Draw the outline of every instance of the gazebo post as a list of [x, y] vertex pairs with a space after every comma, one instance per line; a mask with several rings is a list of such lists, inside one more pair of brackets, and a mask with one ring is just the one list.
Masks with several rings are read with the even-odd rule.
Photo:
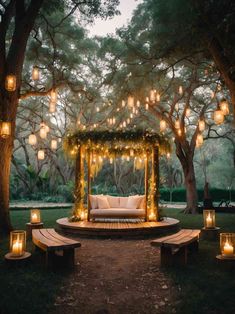
[[158, 203], [159, 197], [159, 150], [158, 146], [154, 146], [153, 148], [152, 159], [152, 184], [153, 188], [152, 195], [152, 204], [154, 212], [156, 214], [156, 218], [158, 221], [159, 217], [158, 218], [159, 213], [158, 209], [159, 207]]
[[148, 189], [149, 191], [148, 186], [148, 179], [149, 175], [148, 166], [148, 153], [146, 154], [145, 163], [145, 221], [148, 221]]
[[76, 158], [75, 175], [75, 210], [74, 215], [78, 217], [79, 213], [83, 206], [83, 194], [82, 187], [83, 189], [82, 180], [84, 180], [83, 175], [83, 171], [82, 152], [82, 148], [80, 145], [79, 147]]
[[90, 221], [90, 209], [91, 207], [89, 195], [91, 194], [91, 184], [90, 167], [90, 163], [91, 165], [90, 158], [90, 150], [88, 150], [87, 168], [88, 169], [87, 172], [87, 205], [88, 213], [87, 220]]

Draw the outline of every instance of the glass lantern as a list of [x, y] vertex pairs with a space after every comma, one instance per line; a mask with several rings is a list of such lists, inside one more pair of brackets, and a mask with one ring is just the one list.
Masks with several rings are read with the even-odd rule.
[[2, 138], [8, 138], [11, 134], [11, 122], [2, 121], [1, 124], [1, 130], [0, 134]]
[[35, 134], [33, 133], [29, 135], [28, 142], [30, 145], [36, 145], [37, 143], [37, 138]]
[[30, 212], [30, 223], [33, 224], [37, 224], [41, 222], [40, 210], [38, 209], [32, 209]]
[[148, 216], [148, 220], [151, 222], [152, 221], [156, 221], [156, 214], [154, 212], [150, 212]]
[[214, 229], [215, 227], [215, 210], [203, 210], [204, 226], [207, 229]]
[[50, 102], [52, 103], [56, 103], [57, 101], [57, 95], [58, 97], [57, 90], [56, 89], [52, 89], [50, 95]]
[[16, 90], [16, 76], [12, 74], [10, 74], [6, 76], [5, 81], [5, 88], [7, 91], [12, 92]]
[[214, 115], [213, 119], [214, 117], [214, 122], [218, 125], [222, 124], [224, 121], [224, 114], [222, 110], [220, 109], [218, 109], [214, 111]]
[[39, 80], [40, 76], [40, 71], [38, 66], [33, 66], [32, 71], [32, 79], [35, 80]]
[[56, 150], [57, 148], [57, 140], [53, 139], [51, 141], [51, 148], [52, 150]]
[[132, 96], [128, 96], [127, 103], [129, 108], [130, 107], [134, 107], [134, 97]]
[[166, 129], [167, 125], [165, 120], [163, 119], [161, 119], [160, 122], [160, 132], [164, 132]]
[[45, 158], [45, 154], [44, 150], [39, 150], [37, 156], [38, 154], [38, 160], [44, 160]]
[[234, 259], [235, 255], [235, 233], [221, 233], [220, 236], [220, 247], [222, 256], [230, 258], [233, 257]]
[[20, 257], [24, 255], [26, 250], [26, 232], [22, 230], [15, 230], [10, 233], [10, 255], [13, 257]]

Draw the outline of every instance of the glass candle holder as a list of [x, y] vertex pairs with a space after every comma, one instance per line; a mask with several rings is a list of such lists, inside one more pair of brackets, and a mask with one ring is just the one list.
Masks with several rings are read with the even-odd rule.
[[220, 236], [220, 247], [222, 256], [227, 257], [235, 257], [235, 233], [221, 233]]
[[2, 121], [0, 124], [1, 127], [0, 134], [2, 138], [8, 138], [11, 134], [11, 122]]
[[32, 209], [30, 212], [30, 223], [32, 224], [36, 224], [41, 222], [40, 210], [38, 209]]
[[203, 210], [204, 226], [207, 229], [215, 228], [215, 210]]
[[26, 248], [26, 232], [22, 230], [15, 230], [10, 233], [10, 253], [12, 257], [20, 257], [24, 255]]

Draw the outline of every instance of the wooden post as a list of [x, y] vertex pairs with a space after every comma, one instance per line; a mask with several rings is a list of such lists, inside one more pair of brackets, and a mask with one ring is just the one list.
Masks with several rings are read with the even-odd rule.
[[75, 210], [73, 214], [76, 216], [79, 216], [80, 210], [83, 208], [84, 186], [82, 183], [84, 180], [84, 171], [83, 166], [82, 151], [82, 147], [80, 146], [76, 157], [75, 176]]
[[149, 175], [148, 170], [148, 153], [146, 154], [145, 165], [145, 220], [148, 221], [148, 179]]
[[151, 199], [152, 203], [152, 207], [156, 216], [157, 220], [159, 220], [159, 214], [158, 210], [159, 206], [158, 204], [159, 196], [159, 153], [158, 146], [154, 146], [153, 148], [152, 157], [152, 189], [153, 187], [152, 193], [152, 197]]
[[89, 195], [91, 194], [91, 183], [90, 168], [91, 164], [90, 159], [90, 151], [88, 151], [87, 168], [88, 166], [87, 179], [87, 207], [88, 213], [87, 220], [90, 221], [90, 209], [91, 207]]

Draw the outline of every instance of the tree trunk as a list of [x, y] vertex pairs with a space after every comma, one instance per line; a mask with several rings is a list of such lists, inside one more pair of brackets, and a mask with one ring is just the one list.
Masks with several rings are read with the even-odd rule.
[[186, 197], [187, 205], [184, 212], [186, 213], [195, 214], [197, 213], [198, 205], [198, 198], [196, 186], [196, 181], [194, 168], [193, 161], [192, 162], [187, 164], [188, 165], [182, 165], [183, 167], [185, 182], [186, 193]]
[[11, 138], [7, 138], [9, 139], [1, 139], [0, 142], [0, 152], [1, 150], [0, 159], [0, 209], [1, 207], [0, 214], [0, 229], [1, 233], [8, 233], [12, 228], [10, 220], [9, 207], [9, 193], [10, 171], [11, 161], [12, 149], [12, 145], [13, 139]]

